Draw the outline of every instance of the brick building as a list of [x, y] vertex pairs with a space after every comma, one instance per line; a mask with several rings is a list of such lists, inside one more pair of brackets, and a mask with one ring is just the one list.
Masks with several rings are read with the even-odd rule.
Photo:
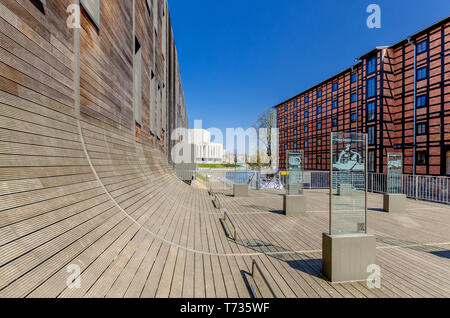
[[369, 172], [386, 172], [387, 152], [401, 152], [404, 156], [404, 174], [412, 174], [415, 169], [417, 174], [438, 175], [450, 175], [450, 17], [447, 18], [389, 47], [378, 47], [360, 57], [355, 65], [276, 106], [278, 127], [280, 131], [280, 168], [285, 169], [286, 155], [287, 151], [304, 149], [305, 153], [305, 168], [309, 170], [329, 170], [330, 156], [329, 152], [330, 132], [335, 131], [368, 133], [369, 143]]

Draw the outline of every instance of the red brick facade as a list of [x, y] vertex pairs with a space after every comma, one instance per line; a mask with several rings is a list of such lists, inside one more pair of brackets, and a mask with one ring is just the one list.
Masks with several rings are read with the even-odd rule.
[[[306, 159], [305, 168], [309, 170], [328, 170], [330, 159], [329, 148], [331, 131], [352, 132], [357, 131], [369, 134], [369, 171], [386, 172], [387, 152], [402, 152], [404, 156], [404, 174], [413, 174], [415, 161], [416, 174], [443, 175], [449, 174], [446, 162], [450, 149], [450, 19], [448, 18], [390, 47], [379, 47], [361, 57], [358, 64], [298, 95], [276, 106], [278, 127], [280, 131], [280, 168], [285, 169], [286, 151], [304, 149]], [[414, 134], [416, 134], [416, 151], [414, 156]], [[416, 116], [413, 115], [416, 104]]]

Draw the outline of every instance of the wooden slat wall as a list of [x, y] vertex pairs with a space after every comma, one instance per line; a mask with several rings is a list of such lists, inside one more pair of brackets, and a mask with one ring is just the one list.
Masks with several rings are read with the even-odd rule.
[[[136, 136], [133, 109], [133, 64], [132, 1], [102, 0], [100, 30], [91, 22], [84, 12], [81, 16], [80, 43], [80, 114], [75, 105], [75, 61], [74, 31], [66, 26], [67, 8], [74, 0], [47, 1], [44, 15], [29, 0], [0, 0], [0, 297], [49, 296], [71, 296], [67, 289], [67, 265], [83, 261], [82, 271], [86, 276], [108, 267], [122, 251], [132, 252], [134, 244], [142, 244], [142, 229], [133, 220], [141, 222], [151, 228], [158, 225], [158, 219], [172, 211], [176, 213], [177, 199], [184, 192], [187, 207], [193, 207], [195, 203], [189, 199], [195, 193], [177, 179], [167, 161], [167, 148], [151, 139], [149, 132], [149, 85], [150, 67], [156, 69], [157, 77], [164, 80], [166, 70], [161, 57], [155, 58], [153, 51], [154, 37], [152, 17], [148, 15], [144, 0], [137, 0], [137, 32], [143, 48], [144, 65], [143, 104], [143, 128]], [[164, 194], [163, 189], [174, 189], [173, 196]], [[77, 125], [80, 115], [81, 135]], [[203, 200], [208, 200], [207, 194], [202, 192]]]

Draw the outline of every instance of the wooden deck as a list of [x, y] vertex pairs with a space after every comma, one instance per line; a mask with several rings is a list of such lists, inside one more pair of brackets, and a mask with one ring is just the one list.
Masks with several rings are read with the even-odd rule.
[[[368, 289], [365, 282], [332, 284], [321, 276], [321, 233], [328, 229], [327, 194], [319, 191], [307, 192], [309, 216], [296, 219], [279, 214], [282, 204], [281, 192], [252, 192], [250, 198], [234, 198], [227, 194], [219, 194], [221, 205], [231, 213], [238, 226], [237, 242], [227, 238], [221, 222], [223, 211], [215, 209], [207, 192], [184, 185], [168, 172], [155, 176], [149, 170], [136, 176], [125, 172], [122, 177], [110, 176], [111, 172], [104, 171], [104, 187], [80, 190], [82, 194], [94, 196], [77, 202], [70, 202], [74, 195], [57, 199], [68, 205], [1, 227], [2, 234], [0, 276], [0, 297], [245, 297], [250, 297], [249, 285], [254, 287], [259, 296], [271, 297], [267, 286], [259, 279], [253, 280], [250, 274], [252, 259], [257, 259], [266, 270], [279, 295], [283, 297], [450, 297], [450, 231], [449, 207], [421, 202], [408, 201], [408, 212], [403, 214], [388, 214], [380, 212], [380, 195], [370, 195], [368, 225], [370, 233], [377, 235], [377, 262], [382, 268], [382, 289]], [[70, 263], [81, 267], [81, 289], [70, 289], [67, 285], [68, 274], [67, 267]], [[12, 215], [7, 211], [3, 212], [1, 221]], [[51, 207], [54, 200], [49, 198], [44, 206]], [[19, 211], [31, 209], [23, 206]], [[120, 171], [112, 170], [116, 176]], [[136, 162], [135, 173], [139, 167]]]

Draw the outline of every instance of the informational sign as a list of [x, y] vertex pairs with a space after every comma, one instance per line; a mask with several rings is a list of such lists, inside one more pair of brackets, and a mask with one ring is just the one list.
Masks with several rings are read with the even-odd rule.
[[287, 156], [288, 178], [288, 188], [287, 186], [288, 195], [296, 195], [303, 194], [303, 176], [304, 154], [302, 150], [297, 152], [288, 152]]
[[330, 178], [330, 234], [335, 235], [341, 234], [362, 233], [366, 233], [366, 218], [367, 178], [367, 134], [351, 133], [332, 133], [331, 135]]
[[386, 190], [388, 194], [399, 194], [403, 193], [403, 157], [402, 153], [388, 153], [387, 172], [387, 185]]

